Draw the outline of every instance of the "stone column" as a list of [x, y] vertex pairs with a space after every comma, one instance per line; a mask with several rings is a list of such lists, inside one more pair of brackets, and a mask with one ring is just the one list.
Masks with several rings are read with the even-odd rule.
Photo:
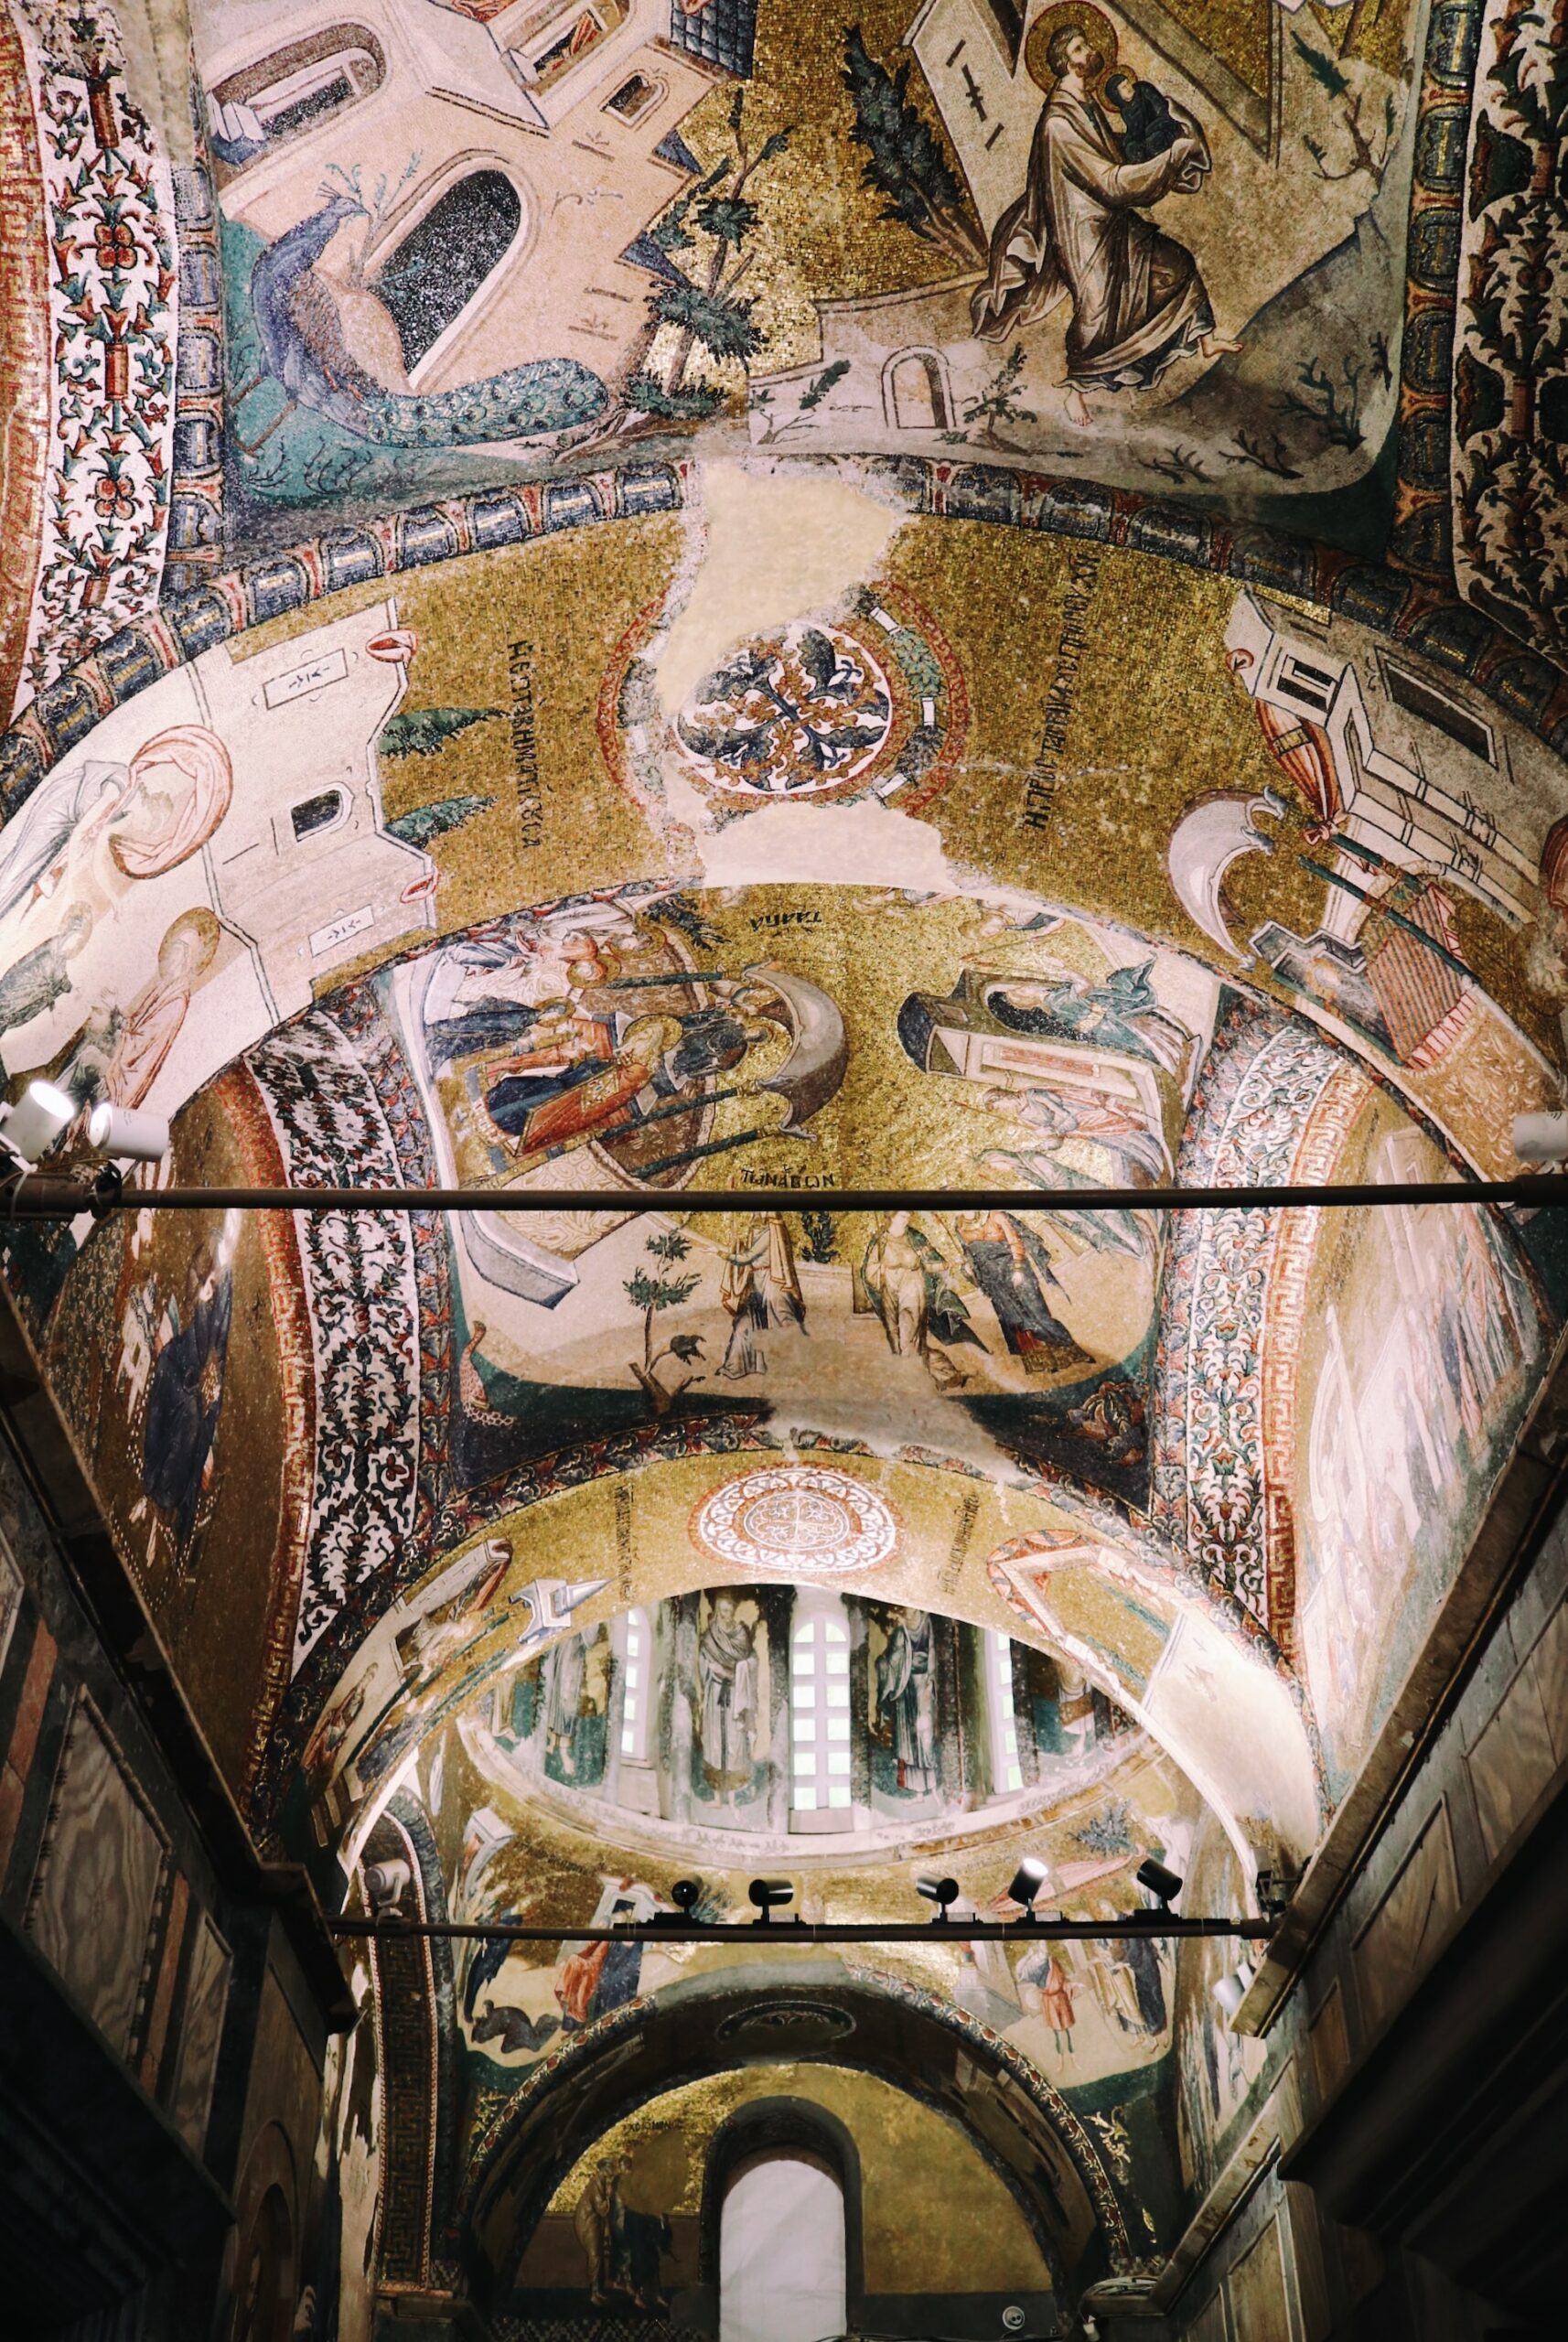
[[959, 1622], [950, 1617], [933, 1615], [930, 1621], [939, 1789], [944, 1799], [954, 1804], [962, 1800], [964, 1785], [960, 1692]]
[[674, 1666], [671, 1671], [671, 1702], [670, 1743], [671, 1773], [669, 1817], [679, 1821], [691, 1821], [693, 1797], [692, 1775], [695, 1724], [698, 1631], [700, 1595], [689, 1593], [675, 1599], [676, 1618]]
[[851, 1777], [852, 1798], [857, 1813], [870, 1811], [872, 1788], [871, 1772], [869, 1645], [869, 1620], [865, 1604], [850, 1597], [845, 1604], [850, 1638]]
[[1010, 1643], [1011, 1691], [1016, 1730], [1019, 1764], [1026, 1789], [1036, 1788], [1040, 1778], [1040, 1757], [1034, 1729], [1034, 1705], [1030, 1692], [1030, 1649], [1015, 1641]]
[[628, 1614], [624, 1611], [616, 1614], [609, 1624], [609, 1653], [607, 1672], [605, 1767], [601, 1792], [607, 1802], [620, 1802], [620, 1776], [626, 1692], [626, 1652]]
[[767, 1825], [770, 1832], [785, 1832], [789, 1830], [791, 1754], [789, 1730], [789, 1679], [794, 1593], [789, 1586], [759, 1587], [757, 1597], [759, 1613], [767, 1628], [768, 1656], [768, 1767], [766, 1799]]

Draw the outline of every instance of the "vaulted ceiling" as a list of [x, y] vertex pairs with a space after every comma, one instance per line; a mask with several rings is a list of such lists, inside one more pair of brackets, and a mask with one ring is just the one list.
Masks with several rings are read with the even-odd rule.
[[[31, 1077], [171, 1117], [179, 1184], [455, 1184], [624, 1197], [626, 1209], [434, 1217], [156, 1213], [8, 1234], [5, 1274], [163, 1644], [258, 1834], [309, 1860], [329, 1894], [398, 1812], [467, 1916], [558, 1896], [586, 1924], [616, 1878], [655, 1900], [693, 1859], [726, 1885], [764, 1855], [809, 1875], [822, 1907], [896, 1894], [918, 1848], [961, 1851], [977, 1903], [999, 1897], [1019, 1842], [1045, 1846], [1066, 1904], [1090, 1912], [1144, 1852], [1205, 1855], [1213, 1892], [1247, 1902], [1259, 1867], [1305, 1865], [1372, 1750], [1456, 1579], [1557, 1343], [1568, 1273], [1548, 1217], [1466, 1206], [1173, 1217], [1137, 1204], [1144, 1188], [1505, 1176], [1511, 1117], [1563, 1097], [1568, 692], [1561, 667], [1561, 339], [1539, 252], [1563, 54], [1523, 0], [1013, 6], [1010, 0], [598, 0], [563, 9], [465, 0], [150, 0], [64, 10], [17, 0], [0, 11], [7, 397], [0, 615], [0, 1054], [13, 1094]], [[877, 1754], [809, 1828], [787, 1681], [833, 1618]], [[672, 1732], [724, 1640], [763, 1687], [741, 1795], [694, 1723], [633, 1783], [616, 1741]], [[1105, 265], [1035, 136], [1045, 100], [1136, 231]], [[923, 1647], [959, 1753], [908, 1779], [886, 1684]], [[1015, 1187], [1015, 1209], [833, 1214], [835, 1187]], [[971, 1760], [1016, 1690], [1036, 1743]], [[1054, 1211], [1048, 1189], [1123, 1187], [1118, 1215]], [[490, 2076], [532, 2071], [534, 2009]], [[733, 1214], [683, 1212], [691, 1185], [733, 1187]]]

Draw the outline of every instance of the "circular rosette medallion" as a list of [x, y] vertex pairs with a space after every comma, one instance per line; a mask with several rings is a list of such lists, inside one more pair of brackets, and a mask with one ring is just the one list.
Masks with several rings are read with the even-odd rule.
[[645, 611], [621, 644], [599, 694], [597, 729], [607, 765], [619, 785], [650, 800], [664, 793], [661, 763], [678, 765], [722, 819], [779, 802], [832, 803], [871, 794], [917, 814], [946, 787], [962, 749], [967, 726], [968, 693], [951, 650], [914, 598], [890, 585], [858, 590], [847, 610], [806, 618], [739, 642], [695, 685], [671, 721], [660, 713], [656, 678], [644, 655], [659, 611]]
[[777, 636], [754, 638], [736, 650], [698, 685], [676, 721], [677, 736], [699, 778], [712, 786], [742, 795], [779, 798], [820, 795], [861, 779], [885, 748], [895, 719], [894, 689], [885, 666], [869, 647], [839, 627], [797, 621]]
[[865, 1484], [832, 1468], [811, 1466], [765, 1467], [727, 1484], [703, 1500], [692, 1520], [692, 1536], [698, 1547], [720, 1561], [775, 1576], [849, 1573], [871, 1567], [889, 1558], [897, 1550], [899, 1523], [886, 1502]]

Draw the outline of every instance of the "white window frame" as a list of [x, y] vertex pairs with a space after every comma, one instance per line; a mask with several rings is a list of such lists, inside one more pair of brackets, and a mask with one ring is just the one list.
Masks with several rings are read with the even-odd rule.
[[1288, 648], [1282, 650], [1276, 675], [1277, 687], [1299, 707], [1307, 711], [1311, 720], [1326, 725], [1331, 714], [1343, 679], [1343, 665], [1332, 669], [1326, 661], [1321, 666], [1303, 653]]
[[509, 180], [521, 204], [519, 226], [510, 245], [499, 254], [466, 305], [408, 372], [410, 392], [418, 393], [441, 364], [500, 295], [515, 267], [531, 251], [537, 232], [537, 209], [529, 184], [521, 168], [497, 150], [473, 149], [451, 157], [405, 201], [366, 249], [361, 264], [365, 283], [373, 289], [378, 275], [429, 212], [464, 178], [491, 171]]
[[[662, 78], [634, 67], [601, 103], [600, 111], [628, 130], [645, 124], [660, 111], [668, 97], [668, 85]], [[650, 94], [635, 113], [628, 113], [616, 108], [613, 102], [632, 81], [642, 81]]]
[[994, 1797], [1014, 1796], [1025, 1787], [1019, 1747], [1013, 1677], [1012, 1638], [996, 1629], [983, 1629], [986, 1707], [989, 1729], [991, 1781]]
[[619, 1753], [621, 1763], [646, 1766], [650, 1762], [649, 1748], [652, 1706], [654, 1639], [651, 1617], [646, 1608], [638, 1606], [625, 1614], [624, 1640], [621, 1653], [622, 1690]]
[[846, 1828], [853, 1828], [852, 1724], [849, 1629], [840, 1597], [829, 1595], [821, 1601], [798, 1604], [790, 1632], [789, 1695], [789, 1806], [793, 1814], [843, 1813]]

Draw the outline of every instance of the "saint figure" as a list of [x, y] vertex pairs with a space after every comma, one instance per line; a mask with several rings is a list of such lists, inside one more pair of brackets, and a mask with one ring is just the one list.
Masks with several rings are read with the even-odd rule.
[[0, 977], [0, 1035], [25, 1025], [47, 1012], [72, 984], [68, 963], [78, 954], [92, 929], [92, 917], [83, 906], [71, 911], [59, 932], [21, 955]]
[[219, 921], [206, 907], [197, 907], [180, 915], [166, 930], [158, 948], [157, 974], [125, 1008], [96, 1012], [84, 1027], [61, 1080], [63, 1086], [83, 1103], [103, 1101], [133, 1109], [145, 1102], [183, 1026], [194, 992], [211, 967], [222, 935]]
[[227, 1227], [220, 1240], [202, 1239], [187, 1273], [183, 1307], [171, 1300], [160, 1327], [158, 1351], [150, 1375], [141, 1480], [144, 1496], [173, 1527], [177, 1560], [186, 1561], [201, 1502], [213, 1482], [213, 1451], [221, 1403], [232, 1307], [232, 1236]]
[[623, 2166], [618, 2160], [608, 2160], [589, 2178], [574, 2214], [574, 2226], [587, 2263], [591, 2303], [596, 2306], [606, 2306], [609, 2294], [622, 2290], [622, 2238], [623, 2218], [619, 2183]]
[[962, 1213], [954, 1223], [975, 1281], [993, 1305], [1009, 1352], [1019, 1359], [1026, 1375], [1040, 1376], [1093, 1362], [1092, 1354], [1082, 1348], [1053, 1313], [1046, 1297], [1046, 1286], [1058, 1284], [1050, 1265], [1050, 1252], [1041, 1239], [1012, 1212]]
[[564, 1778], [575, 1777], [575, 1735], [581, 1708], [589, 1638], [582, 1633], [574, 1633], [553, 1645], [544, 1657], [542, 1665], [546, 1764], [553, 1754]]
[[757, 1663], [752, 1629], [738, 1617], [736, 1596], [724, 1591], [714, 1597], [710, 1619], [698, 1646], [698, 1671], [702, 1703], [701, 1749], [704, 1778], [725, 1804], [734, 1805], [737, 1791], [751, 1786], [757, 1699]]
[[1028, 1995], [1026, 2006], [1037, 1996], [1038, 2012], [1052, 2029], [1055, 2047], [1059, 2054], [1072, 2055], [1072, 2032], [1076, 2017], [1070, 1980], [1064, 1963], [1055, 1949], [1044, 1945], [1030, 1949], [1020, 1961], [1015, 1972], [1017, 1981]]
[[1067, 338], [1069, 418], [1081, 428], [1089, 420], [1084, 391], [1147, 388], [1177, 359], [1196, 349], [1208, 359], [1240, 346], [1217, 336], [1211, 304], [1193, 254], [1144, 215], [1169, 193], [1194, 191], [1208, 166], [1207, 141], [1190, 116], [1180, 115], [1181, 135], [1134, 163], [1095, 94], [1105, 61], [1079, 27], [1064, 27], [1048, 40], [1046, 61], [1056, 82], [1038, 119], [1024, 194], [999, 218], [993, 236], [988, 276], [972, 298], [973, 331], [982, 339], [1001, 340], [1038, 318], [1066, 295], [1073, 310]]
[[538, 1012], [524, 1035], [527, 1046], [488, 1068], [485, 1105], [495, 1127], [513, 1141], [519, 1156], [557, 1153], [588, 1139], [625, 1132], [655, 1111], [682, 1098], [698, 1099], [708, 1078], [736, 1069], [765, 1028], [717, 1006], [679, 1014], [633, 1015], [562, 1004]]
[[726, 1254], [720, 1293], [721, 1304], [733, 1321], [725, 1358], [717, 1372], [725, 1379], [739, 1380], [766, 1370], [766, 1358], [757, 1338], [771, 1325], [790, 1325], [805, 1331], [805, 1311], [790, 1240], [782, 1217], [776, 1214], [753, 1214], [745, 1236]]
[[912, 1222], [910, 1213], [900, 1210], [873, 1236], [864, 1259], [860, 1279], [894, 1354], [921, 1357], [935, 1386], [943, 1392], [961, 1389], [969, 1378], [948, 1355], [944, 1345], [970, 1344], [983, 1350], [984, 1344], [969, 1321], [969, 1311], [954, 1286], [950, 1267], [939, 1247]]
[[886, 1645], [876, 1663], [876, 1706], [878, 1716], [890, 1730], [898, 1790], [917, 1796], [931, 1795], [937, 1785], [934, 1724], [934, 1692], [931, 1623], [928, 1613], [907, 1607], [894, 1612]]

